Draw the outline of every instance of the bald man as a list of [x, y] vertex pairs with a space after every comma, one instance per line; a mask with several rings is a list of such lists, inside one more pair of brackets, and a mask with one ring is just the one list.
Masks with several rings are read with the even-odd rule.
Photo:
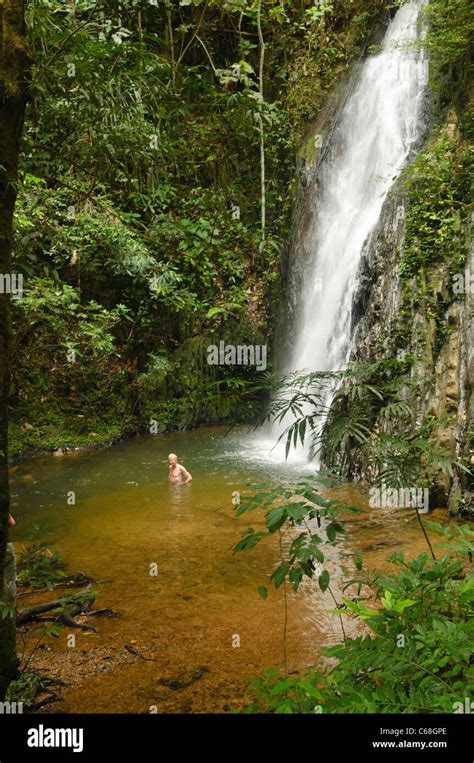
[[186, 484], [192, 481], [192, 477], [190, 473], [186, 469], [186, 468], [178, 463], [176, 454], [171, 453], [168, 457], [169, 470], [169, 474], [168, 478], [171, 484], [175, 485], [182, 484]]

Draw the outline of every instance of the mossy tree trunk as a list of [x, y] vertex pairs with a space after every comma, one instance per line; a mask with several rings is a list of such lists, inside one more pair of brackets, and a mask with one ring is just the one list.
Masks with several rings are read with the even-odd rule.
[[[30, 62], [27, 47], [24, 14], [24, 0], [0, 0], [0, 276], [11, 274], [12, 224], [16, 193], [19, 151], [26, 100], [27, 78]], [[0, 291], [0, 594], [5, 599], [5, 571], [8, 536], [8, 518], [10, 507], [8, 472], [8, 402], [10, 382], [10, 297], [5, 286], [7, 279], [1, 278], [2, 287]], [[15, 619], [11, 616], [0, 620], [0, 700], [4, 695], [7, 687], [17, 671], [17, 663], [15, 639]]]

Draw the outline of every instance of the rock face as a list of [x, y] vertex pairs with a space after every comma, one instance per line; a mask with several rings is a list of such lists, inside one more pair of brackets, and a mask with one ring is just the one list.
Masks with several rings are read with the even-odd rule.
[[[474, 273], [474, 250], [471, 246], [464, 278], [464, 289], [460, 294], [453, 293], [452, 260], [442, 259], [421, 270], [411, 279], [403, 279], [397, 274], [405, 253], [406, 227], [405, 223], [409, 205], [403, 182], [399, 179], [386, 202], [378, 224], [364, 247], [353, 304], [353, 348], [350, 360], [371, 362], [389, 356], [403, 357], [407, 352], [416, 357], [411, 368], [411, 386], [404, 394], [416, 416], [418, 426], [432, 421], [431, 438], [434, 444], [445, 449], [467, 465], [470, 461], [469, 432], [472, 417], [474, 304], [468, 273]], [[455, 468], [452, 477], [438, 473], [432, 503], [448, 505], [450, 513], [472, 512], [473, 496], [469, 482], [463, 470]], [[440, 139], [448, 138], [455, 144], [461, 141], [455, 112], [449, 112], [440, 132]], [[437, 305], [437, 321], [420, 296], [420, 291], [431, 296], [431, 304]], [[468, 229], [459, 232], [460, 250], [468, 239]]]
[[[467, 459], [469, 451], [468, 431], [472, 408], [473, 364], [473, 297], [469, 290], [444, 311], [445, 339], [436, 350], [437, 330], [434, 319], [419, 308], [416, 297], [419, 288], [414, 279], [405, 282], [396, 274], [403, 254], [405, 231], [405, 202], [402, 189], [398, 186], [387, 200], [377, 227], [366, 244], [361, 262], [357, 288], [353, 303], [353, 348], [350, 359], [355, 362], [370, 362], [392, 356], [403, 357], [407, 352], [416, 356], [411, 372], [413, 387], [406, 391], [406, 399], [415, 412], [418, 426], [432, 416], [435, 421], [431, 436], [437, 445], [450, 451], [458, 457]], [[435, 504], [447, 503], [451, 512], [457, 512], [460, 507], [469, 505], [473, 500], [460, 473], [455, 473], [452, 479], [439, 475], [438, 489], [433, 497]], [[439, 291], [440, 298], [451, 286], [448, 263], [440, 263], [429, 275], [426, 286]], [[405, 326], [410, 323], [409, 336], [400, 341], [402, 322]], [[474, 266], [474, 252], [472, 252], [471, 273]]]
[[[410, 198], [403, 175], [395, 183], [385, 203], [378, 223], [364, 245], [352, 307], [353, 347], [350, 360], [354, 362], [372, 362], [388, 357], [413, 355], [410, 384], [401, 393], [414, 412], [417, 428], [429, 423], [430, 438], [435, 445], [447, 450], [466, 465], [471, 461], [473, 453], [469, 448], [469, 433], [472, 416], [472, 391], [474, 379], [474, 296], [471, 292], [469, 273], [473, 275], [474, 292], [474, 247], [466, 264], [457, 268], [467, 272], [463, 293], [453, 293], [453, 258], [441, 257], [420, 268], [412, 277], [400, 276], [400, 266], [406, 255], [407, 217], [410, 213]], [[305, 266], [310, 254], [311, 224], [318, 195], [318, 168], [322, 152], [337, 119], [338, 109], [348, 84], [347, 79], [328, 101], [327, 107], [310, 131], [300, 154], [298, 177], [298, 195], [287, 272], [289, 302], [284, 342], [279, 343], [281, 354], [286, 357], [297, 330], [297, 307]], [[451, 513], [473, 512], [473, 487], [462, 468], [455, 468], [452, 476], [439, 472], [431, 498], [432, 505], [446, 505]], [[431, 98], [428, 94], [425, 106], [425, 130], [414, 154], [429, 145], [436, 133], [438, 140], [449, 140], [453, 145], [463, 143], [459, 128], [459, 115], [453, 108], [434, 124], [431, 118]], [[465, 251], [470, 225], [465, 220], [452, 246]], [[359, 464], [359, 473], [364, 475], [364, 464]]]

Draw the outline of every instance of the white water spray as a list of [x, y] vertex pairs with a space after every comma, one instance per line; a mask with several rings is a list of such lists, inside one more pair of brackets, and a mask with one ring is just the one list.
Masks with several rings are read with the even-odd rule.
[[[428, 66], [425, 54], [414, 45], [419, 35], [419, 9], [426, 3], [412, 2], [402, 6], [390, 23], [379, 53], [370, 57], [363, 63], [332, 139], [330, 149], [319, 174], [319, 188], [308, 238], [310, 242], [309, 260], [304, 277], [305, 286], [301, 296], [299, 325], [296, 343], [285, 370], [289, 372], [336, 371], [344, 367], [351, 351], [351, 310], [362, 249], [378, 220], [387, 194], [420, 135], [422, 127], [422, 106], [428, 78]], [[273, 457], [284, 458], [284, 442], [273, 450]], [[275, 424], [272, 433], [273, 446], [282, 430]], [[293, 454], [301, 461], [303, 452]]]

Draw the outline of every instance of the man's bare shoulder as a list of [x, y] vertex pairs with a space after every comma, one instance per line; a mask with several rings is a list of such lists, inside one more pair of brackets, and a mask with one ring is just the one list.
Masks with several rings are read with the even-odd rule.
[[188, 482], [192, 480], [192, 476], [184, 466], [180, 465], [180, 473]]

